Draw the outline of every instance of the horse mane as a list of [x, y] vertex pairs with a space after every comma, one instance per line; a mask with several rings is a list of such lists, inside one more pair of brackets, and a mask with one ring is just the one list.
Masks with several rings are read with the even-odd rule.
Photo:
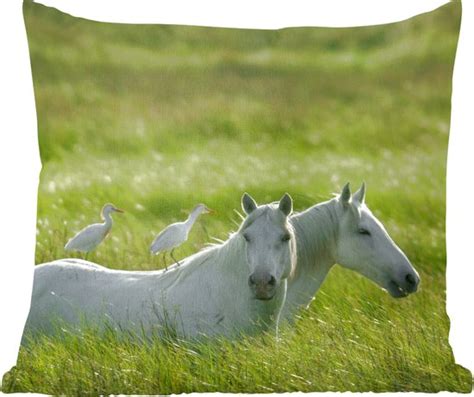
[[237, 252], [241, 253], [242, 251], [239, 247], [243, 246], [243, 241], [238, 237], [236, 232], [231, 232], [228, 239], [219, 243], [211, 243], [206, 246], [197, 252], [187, 257], [180, 260], [180, 265], [173, 264], [168, 267], [168, 271], [175, 269], [185, 269], [190, 270], [195, 269], [199, 269], [200, 265], [210, 261], [217, 263], [223, 262], [224, 258], [227, 261], [231, 260], [234, 261]]
[[319, 253], [316, 257], [325, 252], [329, 254], [333, 248], [331, 245], [336, 239], [338, 221], [339, 217], [338, 206], [338, 197], [333, 199], [320, 203], [300, 213], [295, 214], [291, 216], [290, 221], [296, 232], [298, 249], [298, 267], [314, 264], [315, 253]]
[[[225, 241], [220, 243], [209, 244], [196, 253], [183, 259], [179, 268], [182, 268], [191, 266], [197, 268], [203, 263], [211, 261], [215, 263], [231, 262], [236, 263], [241, 259], [244, 246], [244, 239], [238, 235], [262, 216], [270, 216], [272, 212], [278, 209], [278, 203], [272, 203], [270, 204], [262, 205], [258, 207], [244, 219], [238, 230], [229, 234], [229, 238]], [[292, 267], [291, 274], [293, 274], [297, 262], [296, 249], [296, 238], [292, 224], [287, 220], [286, 226], [292, 237]], [[176, 265], [173, 265], [168, 268], [171, 269], [176, 268]]]

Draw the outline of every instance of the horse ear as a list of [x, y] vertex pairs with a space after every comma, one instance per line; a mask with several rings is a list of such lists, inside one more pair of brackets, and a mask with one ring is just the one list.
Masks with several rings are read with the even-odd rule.
[[357, 201], [358, 203], [363, 204], [365, 200], [366, 188], [365, 182], [363, 182], [361, 186], [357, 192], [355, 192], [353, 196], [353, 200]]
[[293, 207], [293, 201], [291, 197], [288, 193], [284, 193], [286, 194], [280, 199], [279, 205], [279, 209], [287, 216], [291, 214]]
[[244, 193], [241, 200], [241, 203], [243, 211], [248, 215], [254, 211], [257, 207], [257, 203], [255, 201], [248, 193]]
[[340, 199], [343, 205], [345, 206], [348, 204], [351, 197], [350, 185], [348, 181], [343, 188], [341, 193], [340, 195]]

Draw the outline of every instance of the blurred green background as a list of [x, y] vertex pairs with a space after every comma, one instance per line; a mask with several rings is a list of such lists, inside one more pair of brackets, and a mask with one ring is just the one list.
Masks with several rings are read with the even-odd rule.
[[278, 350], [267, 336], [190, 348], [158, 342], [149, 348], [94, 336], [85, 342], [50, 340], [21, 351], [18, 368], [5, 378], [4, 391], [33, 390], [49, 393], [87, 392], [162, 393], [217, 390], [243, 392], [351, 390], [356, 391], [471, 391], [472, 378], [468, 371], [454, 365], [447, 338], [449, 322], [445, 312], [445, 174], [450, 115], [451, 80], [461, 12], [459, 1], [401, 23], [352, 29], [295, 28], [272, 31], [153, 25], [127, 25], [99, 23], [71, 17], [50, 8], [26, 2], [24, 10], [31, 54], [43, 170], [39, 190], [37, 264], [71, 255], [62, 249], [69, 236], [98, 218], [103, 203], [112, 202], [128, 212], [117, 217], [111, 236], [88, 258], [111, 268], [154, 269], [162, 264], [147, 251], [154, 236], [168, 223], [183, 219], [195, 204], [202, 201], [219, 212], [214, 216], [203, 216], [192, 232], [189, 242], [176, 251], [179, 258], [191, 254], [215, 238], [224, 239], [235, 229], [241, 194], [247, 190], [261, 203], [277, 200], [286, 191], [293, 196], [296, 211], [330, 198], [348, 180], [356, 189], [363, 180], [368, 184], [368, 204], [419, 271], [423, 282], [417, 295], [396, 301], [367, 280], [341, 268], [334, 269], [308, 311], [302, 312], [295, 329], [285, 329]]

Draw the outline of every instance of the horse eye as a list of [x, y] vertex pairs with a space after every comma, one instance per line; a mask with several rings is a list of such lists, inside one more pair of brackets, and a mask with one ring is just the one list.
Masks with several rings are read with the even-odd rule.
[[247, 234], [243, 234], [243, 238], [244, 238], [246, 242], [250, 242], [250, 238]]
[[284, 242], [289, 241], [291, 237], [290, 234], [287, 234], [283, 235], [281, 239], [283, 243]]
[[370, 236], [371, 234], [368, 230], [363, 228], [359, 228], [358, 233], [359, 231], [359, 234]]

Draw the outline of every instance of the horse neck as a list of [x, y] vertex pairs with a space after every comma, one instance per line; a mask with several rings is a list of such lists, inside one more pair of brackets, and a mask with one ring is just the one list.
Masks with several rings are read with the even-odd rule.
[[335, 252], [338, 229], [338, 221], [339, 217], [336, 200], [331, 200], [312, 207], [301, 213], [292, 216], [290, 221], [294, 228], [295, 232], [297, 248], [297, 265], [294, 273], [288, 281], [287, 306], [293, 305], [297, 307], [308, 305], [311, 301], [331, 268], [335, 262]]
[[200, 271], [204, 268], [214, 269], [213, 272], [218, 271], [222, 274], [229, 274], [229, 278], [233, 281], [232, 278], [244, 277], [248, 276], [248, 268], [245, 261], [244, 243], [242, 242], [240, 237], [236, 235], [232, 235], [226, 242], [218, 245], [212, 246], [188, 258], [184, 259], [184, 261], [188, 260], [189, 264], [185, 267], [192, 271]]
[[234, 234], [223, 244], [218, 247], [217, 260], [214, 265], [217, 266], [225, 272], [231, 274], [236, 278], [241, 277], [247, 277], [249, 272], [248, 266], [246, 262], [245, 244], [238, 235]]
[[316, 205], [303, 212], [291, 217], [291, 222], [295, 230], [298, 258], [298, 264], [297, 268], [301, 270], [307, 270], [314, 269], [316, 264], [320, 266], [322, 261], [328, 262], [332, 265], [335, 261], [335, 249], [338, 230], [339, 217], [336, 200], [332, 200]]

